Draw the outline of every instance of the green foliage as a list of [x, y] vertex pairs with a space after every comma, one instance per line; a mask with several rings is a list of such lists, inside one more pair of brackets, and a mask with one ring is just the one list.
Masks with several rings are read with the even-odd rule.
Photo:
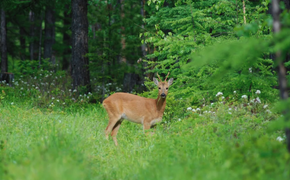
[[[190, 105], [201, 105], [207, 102], [216, 102], [215, 95], [219, 92], [223, 92], [225, 98], [230, 97], [235, 90], [240, 96], [244, 95], [251, 96], [258, 90], [262, 91], [261, 99], [271, 102], [278, 100], [278, 81], [275, 69], [276, 65], [273, 60], [273, 55], [277, 50], [281, 50], [284, 59], [289, 49], [289, 30], [285, 28], [281, 33], [273, 38], [271, 32], [272, 21], [271, 16], [267, 14], [269, 1], [252, 2], [246, 1], [246, 14], [243, 14], [242, 5], [242, 1], [220, 1], [212, 0], [210, 1], [178, 1], [175, 7], [163, 7], [153, 15], [146, 19], [149, 31], [144, 33], [146, 38], [145, 42], [154, 46], [156, 50], [147, 56], [149, 67], [147, 72], [157, 72], [166, 74], [170, 70], [170, 76], [175, 78], [174, 84], [170, 89], [170, 96], [174, 97], [173, 102], [182, 98]], [[289, 14], [285, 10], [281, 17], [283, 25], [289, 26], [288, 20]], [[243, 25], [244, 17], [245, 16], [247, 23]]]

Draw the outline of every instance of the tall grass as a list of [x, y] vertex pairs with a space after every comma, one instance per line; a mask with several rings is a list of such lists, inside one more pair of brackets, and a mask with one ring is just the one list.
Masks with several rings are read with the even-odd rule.
[[59, 179], [167, 179], [289, 179], [290, 157], [285, 148], [284, 141], [276, 141], [277, 136], [283, 137], [283, 132], [271, 127], [279, 125], [279, 121], [273, 121], [278, 115], [266, 113], [253, 114], [241, 111], [235, 111], [231, 114], [227, 113], [228, 106], [220, 104], [214, 116], [205, 114], [201, 116], [196, 112], [179, 121], [160, 124], [153, 135], [143, 135], [142, 126], [127, 122], [122, 123], [118, 136], [119, 146], [115, 147], [112, 140], [106, 141], [104, 137], [104, 130], [107, 124], [107, 116], [103, 108], [98, 105], [91, 105], [86, 108], [64, 111], [42, 111], [28, 105], [16, 103], [12, 104], [4, 100], [0, 106], [0, 179], [10, 180]]

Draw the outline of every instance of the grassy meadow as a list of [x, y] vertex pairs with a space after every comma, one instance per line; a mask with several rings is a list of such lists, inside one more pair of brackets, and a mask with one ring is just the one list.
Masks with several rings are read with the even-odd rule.
[[255, 114], [249, 113], [244, 107], [228, 113], [229, 109], [227, 105], [217, 104], [211, 109], [215, 111], [214, 114], [187, 112], [187, 116], [177, 121], [162, 123], [158, 125], [153, 135], [143, 135], [142, 126], [125, 121], [121, 126], [118, 135], [119, 146], [115, 147], [112, 139], [106, 141], [104, 134], [108, 119], [105, 111], [100, 104], [88, 105], [84, 108], [71, 109], [68, 107], [62, 110], [44, 109], [37, 108], [29, 101], [14, 100], [14, 103], [7, 96], [0, 103], [0, 179], [7, 180], [18, 180], [83, 179], [183, 179], [290, 179], [290, 156], [285, 147], [283, 131], [279, 130], [282, 122], [276, 114], [269, 111]]

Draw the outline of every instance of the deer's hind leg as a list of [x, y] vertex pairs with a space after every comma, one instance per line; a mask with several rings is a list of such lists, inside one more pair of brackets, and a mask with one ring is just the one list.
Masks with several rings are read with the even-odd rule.
[[122, 117], [115, 125], [113, 128], [112, 133], [111, 131], [111, 135], [116, 146], [118, 146], [117, 138], [116, 137], [121, 124], [123, 120]]
[[109, 114], [109, 122], [107, 127], [105, 131], [106, 138], [108, 141], [109, 135], [112, 131], [115, 126], [116, 126], [119, 121], [120, 121], [121, 117], [117, 117], [112, 115], [110, 116]]

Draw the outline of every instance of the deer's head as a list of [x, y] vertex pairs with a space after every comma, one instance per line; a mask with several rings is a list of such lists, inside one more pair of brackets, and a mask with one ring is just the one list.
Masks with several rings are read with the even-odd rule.
[[159, 77], [160, 82], [155, 78], [153, 78], [154, 83], [158, 86], [158, 96], [160, 96], [162, 98], [166, 98], [166, 97], [168, 93], [169, 86], [173, 83], [173, 78], [171, 78], [167, 81], [166, 81], [168, 77], [169, 73], [169, 71], [166, 77], [165, 81], [162, 81], [159, 75], [158, 74], [157, 72], [158, 79]]

